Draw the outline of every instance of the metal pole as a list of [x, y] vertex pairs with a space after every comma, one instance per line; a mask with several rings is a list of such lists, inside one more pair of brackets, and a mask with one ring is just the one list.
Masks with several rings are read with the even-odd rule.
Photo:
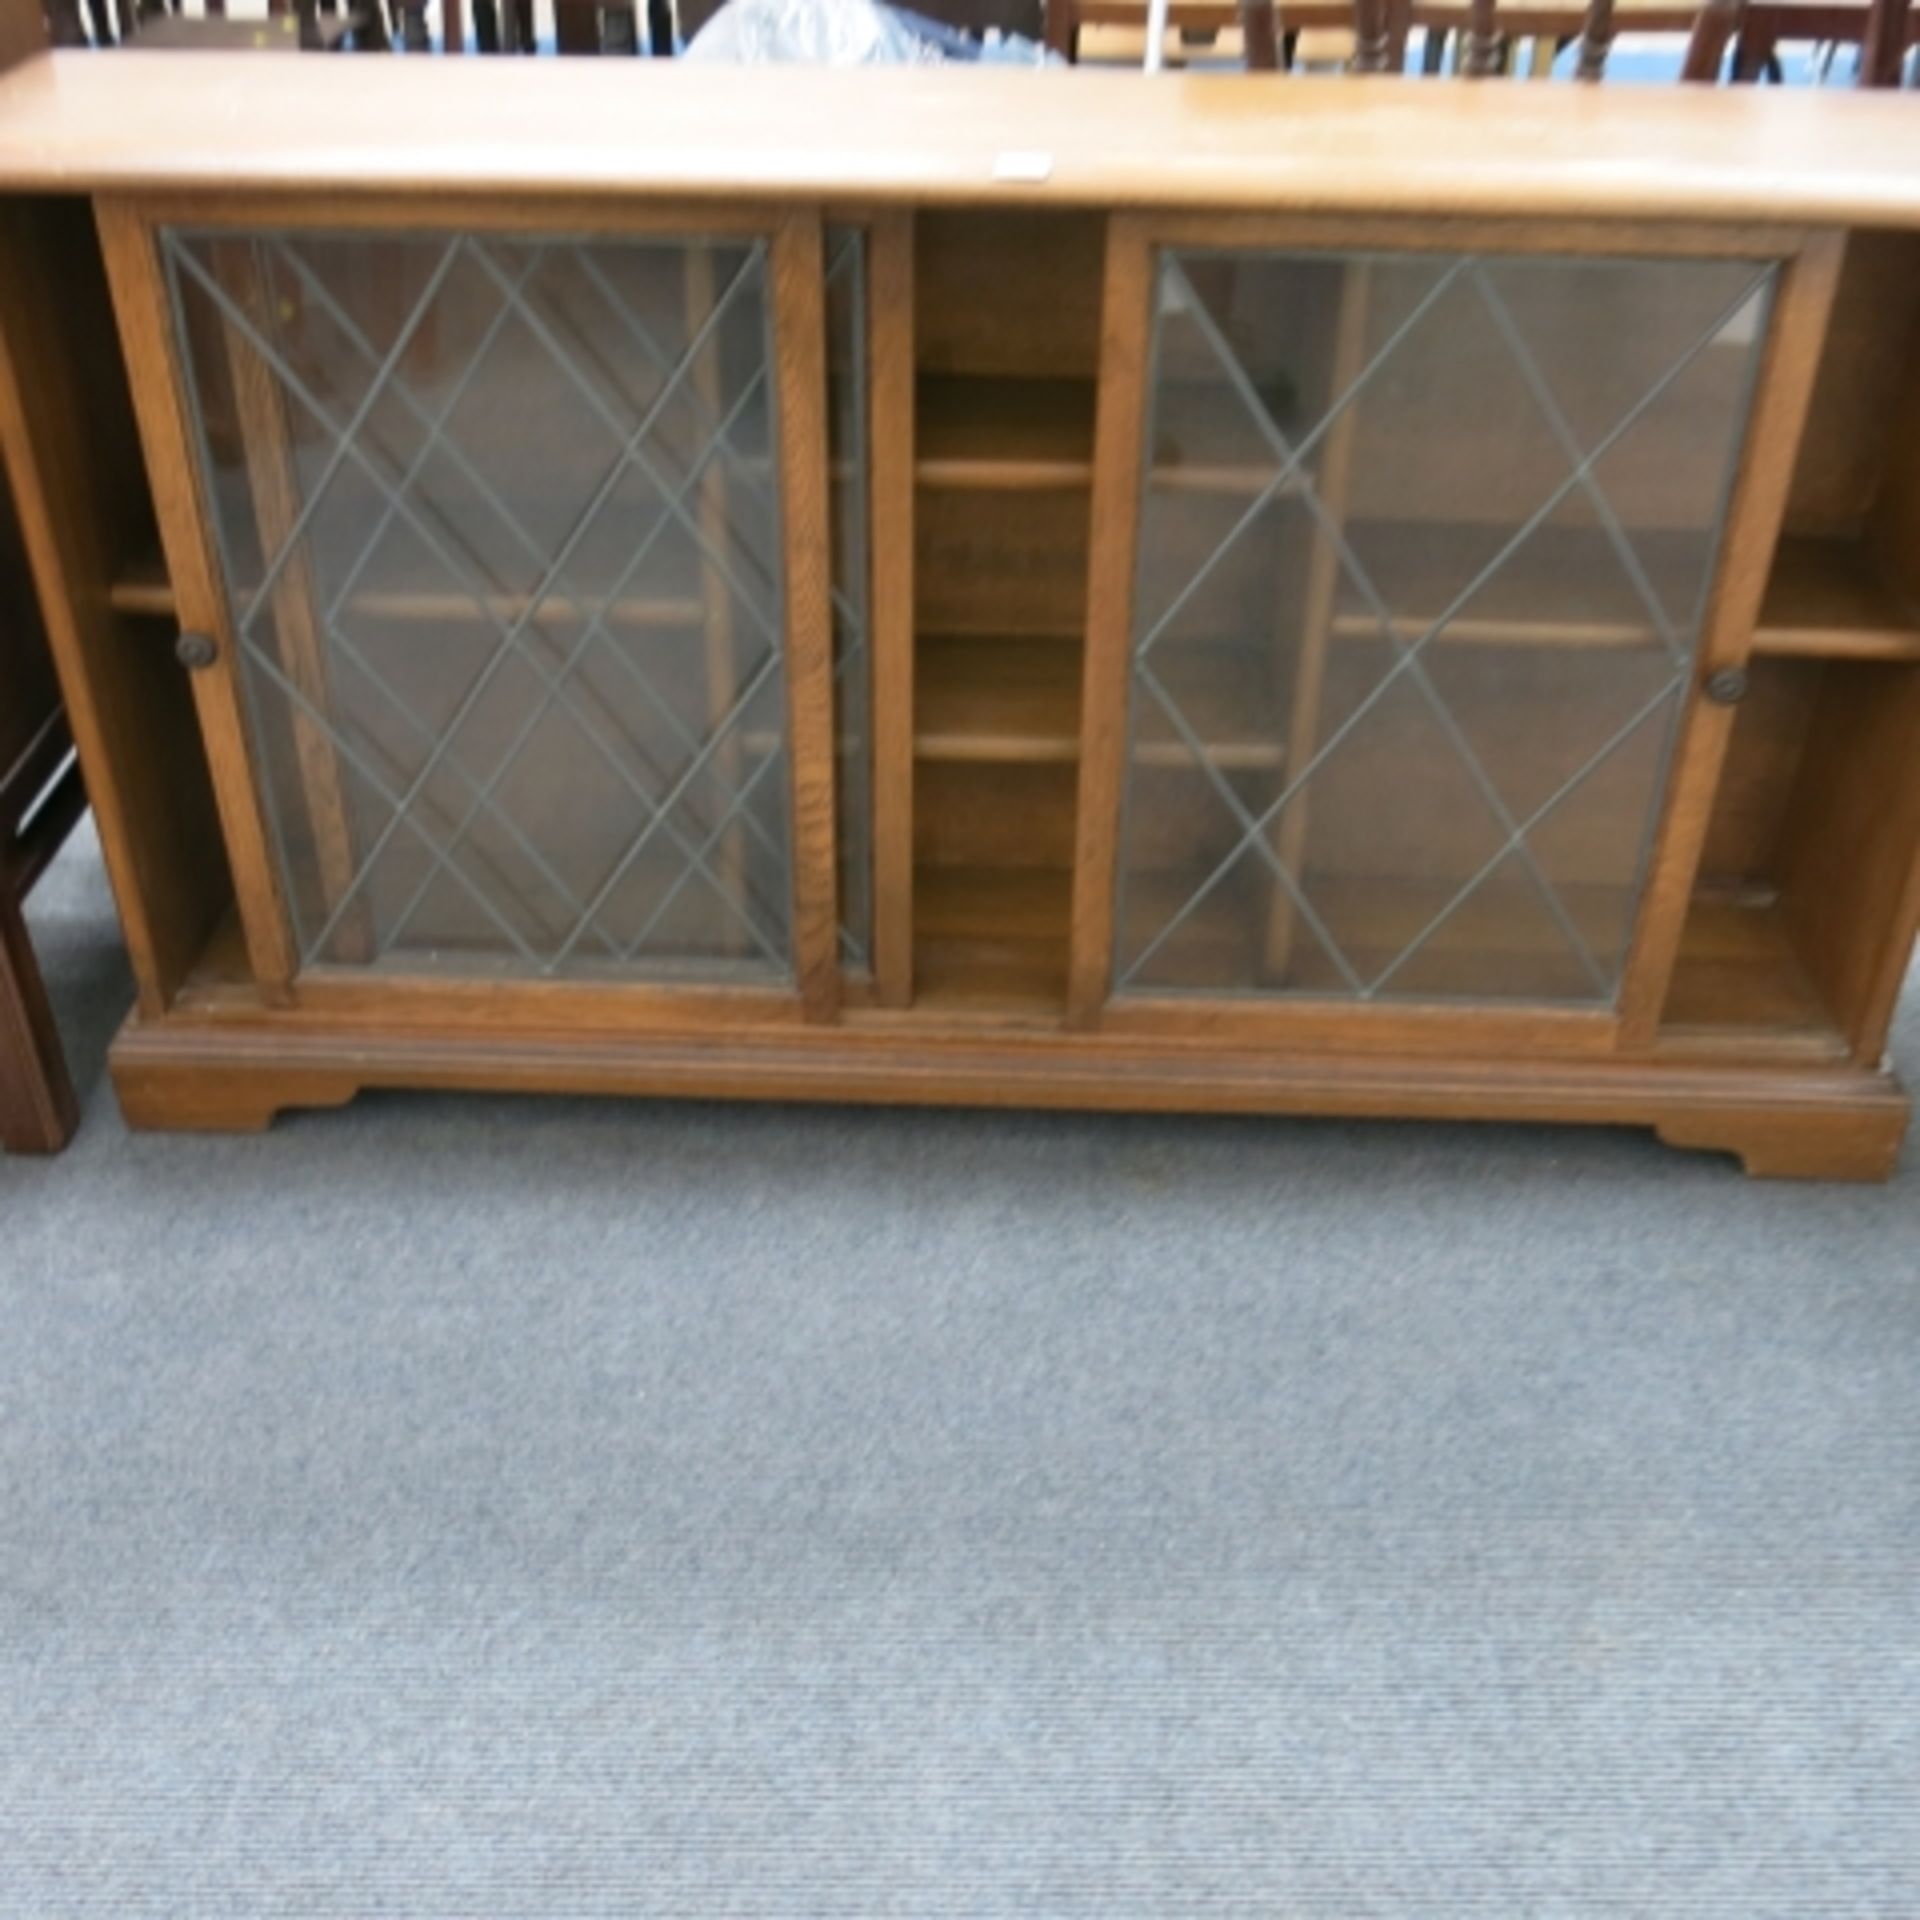
[[1149, 0], [1146, 45], [1144, 59], [1144, 71], [1151, 74], [1160, 71], [1163, 65], [1164, 40], [1167, 32], [1170, 0]]

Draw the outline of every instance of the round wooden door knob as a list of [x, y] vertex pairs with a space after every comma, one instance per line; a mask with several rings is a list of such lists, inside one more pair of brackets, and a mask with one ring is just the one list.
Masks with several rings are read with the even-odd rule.
[[176, 642], [176, 658], [182, 666], [193, 671], [211, 666], [217, 657], [217, 643], [211, 635], [201, 632], [182, 632]]

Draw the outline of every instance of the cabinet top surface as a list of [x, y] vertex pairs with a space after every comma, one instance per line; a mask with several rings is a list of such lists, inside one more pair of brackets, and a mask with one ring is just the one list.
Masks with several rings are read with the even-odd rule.
[[140, 188], [427, 194], [461, 187], [487, 193], [1021, 206], [1054, 205], [1920, 225], [1920, 105], [1898, 91], [1423, 83], [1401, 78], [1203, 77], [998, 69], [723, 69], [644, 60], [332, 59], [211, 54], [74, 52], [39, 56], [0, 79], [0, 187], [45, 190]]

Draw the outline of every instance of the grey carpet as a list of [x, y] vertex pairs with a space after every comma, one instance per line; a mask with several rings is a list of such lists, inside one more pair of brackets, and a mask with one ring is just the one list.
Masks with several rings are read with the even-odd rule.
[[[1632, 1134], [381, 1097], [242, 1141], [128, 1136], [99, 1069], [127, 990], [97, 869], [84, 842], [50, 877], [36, 913], [87, 1089], [83, 1134], [59, 1163], [0, 1163], [0, 1911], [12, 1915], [1556, 1915], [1901, 1916], [1920, 1912], [1920, 1168], [1883, 1190], [1765, 1186]], [[1900, 1046], [1920, 1062], [1914, 997]]]

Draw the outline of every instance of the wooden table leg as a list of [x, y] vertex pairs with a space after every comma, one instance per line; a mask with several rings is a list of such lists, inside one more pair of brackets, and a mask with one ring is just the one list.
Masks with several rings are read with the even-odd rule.
[[1909, 43], [1910, 0], [1874, 0], [1869, 11], [1861, 50], [1857, 84], [1862, 87], [1891, 87], [1899, 84]]
[[19, 901], [9, 885], [0, 895], [0, 1146], [13, 1153], [52, 1153], [63, 1147], [77, 1126], [78, 1108], [35, 956], [28, 937]]
[[1681, 75], [1682, 82], [1712, 84], [1718, 80], [1727, 45], [1744, 24], [1745, 10], [1744, 0], [1709, 0], [1700, 12], [1689, 40]]
[[1613, 9], [1612, 0], [1593, 0], [1588, 9], [1580, 38], [1575, 77], [1586, 82], [1597, 82], [1602, 79], [1614, 36]]
[[1503, 36], [1499, 28], [1494, 0], [1469, 0], [1468, 23], [1459, 63], [1459, 71], [1464, 78], [1482, 78], [1491, 76], [1501, 69], [1503, 61]]
[[83, 47], [89, 44], [86, 29], [81, 19], [79, 0], [49, 0], [46, 10], [46, 15], [50, 44], [56, 47]]
[[1388, 39], [1387, 56], [1387, 71], [1394, 73], [1405, 72], [1407, 52], [1413, 23], [1413, 0], [1387, 0]]
[[1764, 77], [1769, 59], [1773, 56], [1777, 42], [1777, 35], [1765, 18], [1750, 13], [1742, 23], [1734, 43], [1734, 58], [1731, 78], [1736, 82], [1756, 82]]
[[1240, 0], [1239, 13], [1247, 68], [1251, 71], [1277, 71], [1279, 66], [1279, 49], [1272, 0]]
[[1385, 0], [1356, 0], [1354, 11], [1355, 42], [1351, 69], [1358, 74], [1386, 73], [1391, 40], [1390, 23]]

